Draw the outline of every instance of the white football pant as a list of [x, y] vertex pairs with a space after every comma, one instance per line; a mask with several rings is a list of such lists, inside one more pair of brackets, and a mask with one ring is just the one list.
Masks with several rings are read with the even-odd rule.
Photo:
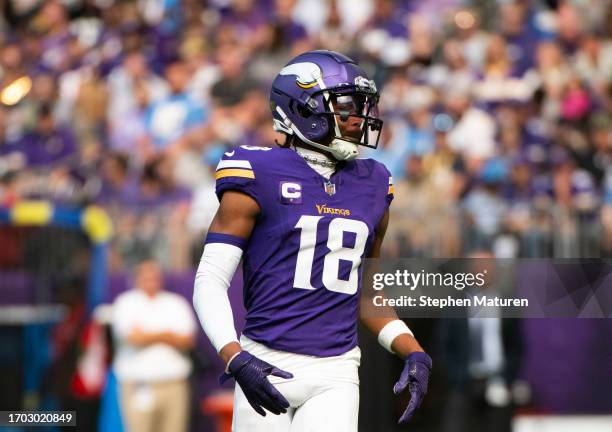
[[252, 408], [238, 384], [235, 388], [233, 421], [232, 430], [236, 432], [358, 432], [359, 386], [358, 368], [360, 363], [360, 350], [357, 346], [343, 355], [331, 357], [316, 357], [275, 350], [241, 336], [241, 347], [259, 358], [281, 369], [292, 373], [295, 377], [287, 380], [276, 377], [269, 377], [270, 381], [291, 405], [286, 414], [274, 415], [266, 410], [266, 416], [262, 417]]

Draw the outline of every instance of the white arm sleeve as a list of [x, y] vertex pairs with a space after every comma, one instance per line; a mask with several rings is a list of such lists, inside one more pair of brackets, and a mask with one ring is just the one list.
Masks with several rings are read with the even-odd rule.
[[226, 345], [231, 342], [238, 342], [237, 336], [234, 325], [233, 315], [228, 296], [228, 289], [232, 278], [240, 261], [243, 252], [239, 247], [224, 243], [209, 243], [205, 245], [195, 279], [193, 300], [194, 306], [204, 331], [218, 353]]

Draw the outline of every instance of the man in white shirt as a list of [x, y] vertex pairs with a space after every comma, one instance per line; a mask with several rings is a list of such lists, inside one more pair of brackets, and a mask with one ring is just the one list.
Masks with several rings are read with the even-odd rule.
[[182, 296], [163, 290], [162, 271], [155, 261], [146, 261], [136, 266], [135, 287], [119, 296], [116, 300], [113, 309], [113, 329], [117, 344], [114, 368], [120, 385], [121, 407], [125, 426], [129, 432], [167, 431], [177, 432], [186, 431], [190, 404], [188, 379], [192, 366], [186, 352], [194, 346], [195, 322], [191, 306]]
[[447, 139], [450, 148], [468, 160], [478, 161], [487, 159], [495, 155], [496, 149], [495, 137], [497, 132], [497, 128], [494, 119], [486, 112], [474, 106], [471, 95], [471, 89], [467, 84], [450, 86], [446, 91], [444, 101], [447, 109], [455, 121], [455, 125], [448, 133]]

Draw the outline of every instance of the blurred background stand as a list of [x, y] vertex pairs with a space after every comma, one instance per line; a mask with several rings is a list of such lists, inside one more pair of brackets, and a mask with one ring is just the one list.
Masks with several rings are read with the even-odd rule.
[[233, 400], [234, 398], [232, 390], [222, 390], [214, 392], [208, 396], [202, 401], [201, 408], [206, 415], [213, 416], [216, 420], [216, 432], [231, 432], [233, 409]]

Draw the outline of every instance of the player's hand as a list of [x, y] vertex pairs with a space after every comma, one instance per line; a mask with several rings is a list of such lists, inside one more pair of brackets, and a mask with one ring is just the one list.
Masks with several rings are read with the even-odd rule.
[[287, 379], [294, 377], [291, 373], [282, 370], [254, 356], [246, 351], [242, 351], [232, 359], [228, 366], [229, 373], [224, 373], [220, 378], [221, 385], [233, 376], [240, 386], [248, 401], [255, 411], [263, 416], [267, 415], [263, 408], [264, 408], [276, 415], [286, 413], [289, 403], [283, 395], [266, 378], [271, 375]]
[[408, 405], [398, 422], [400, 424], [405, 424], [411, 419], [415, 411], [421, 404], [424, 397], [427, 392], [429, 378], [432, 366], [432, 361], [429, 355], [424, 352], [413, 352], [405, 358], [405, 365], [400, 377], [393, 389], [394, 393], [398, 395], [404, 391], [408, 387], [411, 397]]

